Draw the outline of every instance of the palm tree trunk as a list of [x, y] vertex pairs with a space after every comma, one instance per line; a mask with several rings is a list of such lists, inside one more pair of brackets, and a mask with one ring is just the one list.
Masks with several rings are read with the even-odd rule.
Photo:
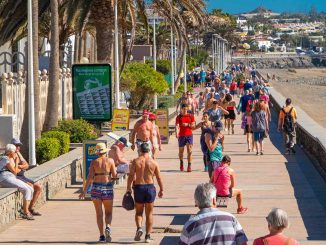
[[49, 83], [48, 92], [47, 107], [44, 125], [44, 130], [49, 130], [57, 126], [58, 120], [58, 112], [59, 98], [58, 94], [59, 90], [59, 29], [58, 22], [59, 24], [58, 17], [58, 0], [50, 0], [51, 16], [51, 40], [50, 38], [51, 51], [49, 71]]
[[79, 59], [79, 42], [80, 36], [79, 34], [75, 34], [75, 38], [74, 51], [74, 63], [78, 63]]

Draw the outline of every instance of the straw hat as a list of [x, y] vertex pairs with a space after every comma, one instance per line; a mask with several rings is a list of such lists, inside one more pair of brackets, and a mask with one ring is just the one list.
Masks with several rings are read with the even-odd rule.
[[108, 152], [108, 148], [107, 148], [105, 143], [97, 143], [96, 145], [96, 149], [98, 153], [103, 154]]

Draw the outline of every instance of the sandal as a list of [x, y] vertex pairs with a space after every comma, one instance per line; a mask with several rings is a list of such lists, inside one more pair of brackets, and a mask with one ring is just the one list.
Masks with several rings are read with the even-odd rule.
[[35, 220], [32, 214], [30, 213], [24, 214], [24, 213], [21, 215], [22, 219], [31, 220]]
[[34, 216], [41, 216], [41, 214], [33, 209], [29, 209], [30, 213]]
[[237, 214], [244, 214], [248, 209], [249, 208], [242, 207], [237, 209]]

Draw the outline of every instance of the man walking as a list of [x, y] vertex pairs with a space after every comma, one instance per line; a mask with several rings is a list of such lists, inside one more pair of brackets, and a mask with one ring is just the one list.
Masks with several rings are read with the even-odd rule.
[[163, 195], [163, 183], [160, 174], [160, 170], [157, 162], [149, 156], [151, 149], [148, 143], [144, 143], [140, 145], [140, 156], [132, 161], [130, 167], [130, 173], [128, 177], [127, 188], [127, 192], [133, 193], [131, 187], [132, 183], [135, 183], [133, 187], [134, 191], [135, 207], [136, 211], [135, 218], [137, 228], [136, 233], [134, 240], [139, 242], [143, 233], [142, 227], [143, 213], [145, 207], [146, 221], [146, 231], [145, 242], [147, 243], [151, 242], [150, 234], [152, 230], [153, 222], [153, 211], [154, 203], [156, 195], [156, 189], [154, 185], [154, 176], [156, 177], [160, 190], [157, 197], [161, 198]]
[[284, 142], [286, 149], [286, 150], [285, 154], [289, 154], [292, 152], [294, 155], [296, 152], [294, 148], [294, 147], [296, 140], [296, 132], [295, 127], [297, 120], [297, 114], [295, 109], [292, 104], [291, 98], [287, 98], [285, 103], [285, 107], [284, 107], [280, 110], [278, 124], [278, 129], [279, 133], [282, 129], [283, 133]]
[[192, 153], [193, 139], [193, 135], [192, 130], [195, 126], [195, 122], [194, 115], [187, 112], [187, 104], [183, 104], [181, 107], [181, 112], [176, 118], [176, 127], [175, 125], [176, 133], [176, 137], [178, 138], [179, 148], [180, 170], [180, 171], [184, 171], [183, 162], [184, 147], [186, 146], [187, 148], [187, 155], [188, 165], [187, 172], [191, 172]]
[[[141, 120], [137, 121], [132, 132], [131, 139], [132, 146], [131, 147], [132, 150], [135, 150], [135, 144], [137, 145], [138, 153], [139, 154], [140, 154], [139, 149], [140, 145], [145, 142], [149, 144], [151, 149], [153, 145], [153, 135], [152, 131], [153, 127], [151, 122], [149, 120], [149, 111], [145, 110], [144, 110], [142, 115], [142, 119]], [[136, 137], [136, 142], [135, 140]]]
[[196, 206], [201, 210], [198, 213], [189, 219], [184, 226], [178, 245], [207, 244], [227, 244], [246, 245], [248, 240], [238, 220], [231, 214], [226, 212], [220, 211], [216, 208], [217, 204], [216, 197], [216, 187], [209, 183], [197, 185], [194, 196]]

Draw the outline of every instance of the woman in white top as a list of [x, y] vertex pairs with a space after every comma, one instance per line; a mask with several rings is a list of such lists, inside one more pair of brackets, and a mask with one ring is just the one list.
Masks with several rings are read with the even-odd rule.
[[15, 162], [13, 158], [15, 155], [16, 150], [16, 146], [12, 144], [8, 144], [5, 149], [5, 156], [0, 157], [0, 187], [9, 188], [17, 188], [23, 195], [23, 211], [22, 218], [29, 220], [34, 220], [33, 215], [29, 211], [29, 206], [33, 196], [33, 187], [30, 186], [16, 177], [21, 170]]
[[159, 128], [155, 123], [156, 118], [155, 114], [151, 113], [149, 117], [149, 119], [152, 123], [153, 127], [152, 131], [153, 135], [153, 147], [152, 151], [153, 159], [155, 159], [157, 158], [158, 150], [161, 151], [161, 138], [159, 130]]

